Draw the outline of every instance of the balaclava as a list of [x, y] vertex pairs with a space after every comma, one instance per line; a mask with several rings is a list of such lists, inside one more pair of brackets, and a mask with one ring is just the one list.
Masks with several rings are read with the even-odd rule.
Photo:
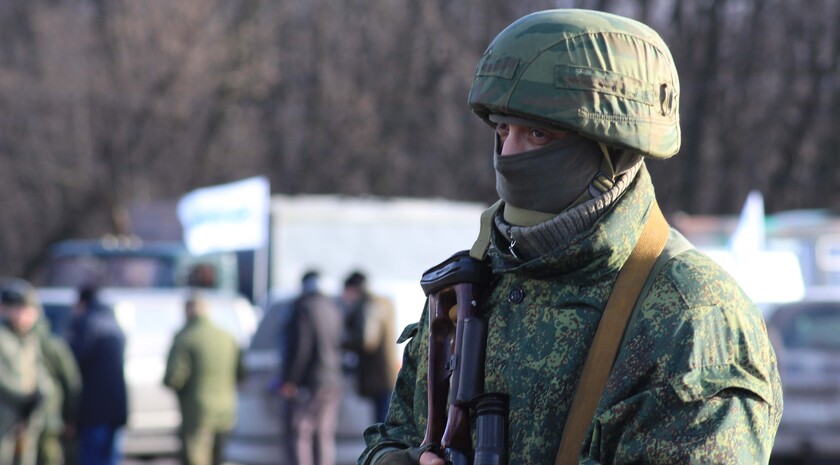
[[[585, 201], [599, 196], [611, 188], [616, 178], [641, 161], [640, 155], [624, 150], [609, 150], [605, 145], [575, 133], [571, 132], [561, 139], [544, 147], [521, 153], [502, 156], [500, 143], [497, 137], [494, 155], [494, 165], [496, 173], [496, 188], [501, 199], [505, 201], [505, 219], [512, 224], [528, 226], [547, 220]], [[491, 115], [490, 119], [497, 123], [523, 124], [538, 127], [542, 125], [528, 120], [497, 115]]]

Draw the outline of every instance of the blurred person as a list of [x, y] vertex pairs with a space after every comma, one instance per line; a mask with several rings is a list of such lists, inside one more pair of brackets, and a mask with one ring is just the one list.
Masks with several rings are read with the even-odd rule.
[[283, 348], [283, 358], [280, 372], [279, 393], [287, 402], [284, 418], [286, 449], [288, 456], [288, 463], [302, 465], [333, 465], [335, 461], [335, 436], [342, 390], [342, 379], [341, 348], [343, 321], [341, 310], [334, 300], [322, 294], [319, 288], [319, 273], [309, 270], [301, 279], [302, 291], [294, 301], [281, 344]]
[[[38, 439], [38, 465], [74, 464], [75, 420], [81, 388], [81, 379], [77, 364], [69, 347], [63, 338], [52, 333], [50, 320], [46, 317], [40, 304], [36, 301], [33, 302], [39, 314], [33, 332], [38, 338], [43, 359], [54, 385], [53, 394], [44, 400], [45, 427]], [[34, 295], [34, 288], [27, 280], [11, 278], [0, 280], [0, 289], [18, 290], [24, 293]]]
[[174, 337], [168, 356], [163, 383], [175, 391], [178, 398], [182, 422], [180, 427], [182, 463], [186, 465], [221, 465], [227, 436], [236, 421], [237, 384], [244, 376], [238, 343], [232, 335], [212, 322], [208, 314], [208, 303], [195, 293], [187, 301], [184, 308], [186, 323]]
[[[535, 12], [513, 22], [493, 39], [478, 63], [468, 100], [471, 110], [491, 127], [496, 149], [492, 155], [500, 201], [481, 217], [479, 238], [467, 254], [459, 254], [424, 274], [424, 286], [433, 296], [418, 323], [407, 328], [400, 340], [409, 340], [386, 420], [365, 430], [366, 448], [358, 463], [364, 465], [466, 463], [475, 451], [470, 444], [443, 444], [435, 428], [424, 442], [429, 412], [429, 375], [447, 381], [443, 372], [471, 362], [454, 356], [429, 359], [430, 338], [454, 319], [447, 314], [452, 282], [465, 283], [459, 310], [476, 307], [475, 320], [488, 329], [471, 348], [487, 346], [475, 383], [494, 400], [490, 432], [493, 447], [481, 451], [503, 463], [536, 465], [561, 464], [767, 464], [783, 409], [781, 383], [761, 312], [729, 274], [670, 228], [660, 211], [645, 161], [675, 156], [680, 146], [678, 74], [668, 47], [654, 29], [629, 18], [592, 10], [559, 9]], [[460, 405], [489, 398], [468, 392], [450, 393]], [[464, 280], [459, 270], [479, 269]], [[466, 441], [475, 432], [465, 421]], [[440, 297], [436, 284], [450, 291]]]
[[127, 391], [124, 370], [125, 336], [115, 317], [113, 309], [98, 300], [98, 288], [85, 286], [79, 289], [78, 298], [68, 336], [68, 341], [79, 367], [82, 378], [82, 389], [77, 420], [79, 463], [83, 465], [117, 465], [120, 459], [120, 441], [122, 429], [127, 423], [128, 416]]
[[375, 422], [384, 422], [390, 400], [390, 396], [396, 377], [395, 365], [396, 359], [396, 342], [393, 304], [385, 298], [371, 294], [368, 288], [367, 277], [359, 271], [354, 271], [345, 279], [341, 300], [342, 304], [345, 308], [346, 327], [345, 346], [358, 355], [358, 363], [355, 370], [358, 394], [373, 401]]
[[207, 288], [211, 289], [217, 287], [218, 283], [215, 267], [211, 264], [207, 263], [201, 263], [193, 266], [189, 273], [187, 282], [189, 286], [197, 288]]
[[46, 400], [46, 425], [39, 442], [38, 465], [71, 465], [76, 463], [76, 420], [82, 385], [79, 369], [70, 347], [64, 339], [52, 334], [49, 321], [42, 317], [36, 325], [35, 331], [39, 338], [45, 363], [55, 385], [54, 395]]
[[39, 307], [32, 286], [8, 285], [0, 289], [0, 312], [4, 316], [0, 328], [0, 464], [33, 465], [37, 463], [39, 441], [47, 422], [46, 402], [52, 400], [55, 390], [53, 380], [48, 371], [41, 348], [40, 339], [35, 328], [39, 318]]

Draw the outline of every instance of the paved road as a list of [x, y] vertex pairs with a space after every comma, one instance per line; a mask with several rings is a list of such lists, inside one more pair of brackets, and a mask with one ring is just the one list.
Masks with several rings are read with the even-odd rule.
[[[133, 460], [127, 459], [122, 461], [120, 465], [181, 465], [177, 459], [173, 458], [164, 458], [148, 461]], [[794, 461], [780, 461], [771, 459], [771, 465], [801, 465], [805, 463], [808, 465], [836, 465], [837, 462], [832, 460], [816, 460], [804, 462]]]
[[144, 461], [132, 459], [124, 459], [119, 465], [181, 465], [180, 461], [175, 458], [161, 458], [159, 459], [150, 460], [148, 461]]
[[143, 461], [131, 459], [124, 459], [120, 465], [181, 465], [177, 459], [173, 458], [165, 458], [161, 459], [157, 459], [149, 461]]

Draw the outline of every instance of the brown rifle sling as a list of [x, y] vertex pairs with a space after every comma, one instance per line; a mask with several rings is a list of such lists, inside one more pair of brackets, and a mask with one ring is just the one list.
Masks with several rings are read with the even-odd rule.
[[650, 272], [664, 247], [669, 235], [669, 227], [655, 200], [642, 233], [631, 254], [619, 273], [614, 287], [609, 298], [586, 359], [565, 425], [555, 465], [567, 465], [578, 464], [582, 443], [592, 421], [601, 396], [615, 360], [626, 326]]

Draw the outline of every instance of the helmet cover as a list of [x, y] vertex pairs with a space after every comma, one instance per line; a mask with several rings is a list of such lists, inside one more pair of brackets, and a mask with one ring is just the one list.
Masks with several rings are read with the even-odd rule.
[[611, 146], [628, 149], [653, 158], [667, 158], [677, 153], [681, 140], [679, 124], [679, 79], [670, 51], [660, 36], [649, 27], [635, 20], [604, 12], [575, 9], [560, 9], [536, 12], [523, 17], [508, 26], [492, 41], [479, 62], [468, 100], [471, 109], [491, 126], [490, 115], [498, 114], [524, 118], [567, 129]]

